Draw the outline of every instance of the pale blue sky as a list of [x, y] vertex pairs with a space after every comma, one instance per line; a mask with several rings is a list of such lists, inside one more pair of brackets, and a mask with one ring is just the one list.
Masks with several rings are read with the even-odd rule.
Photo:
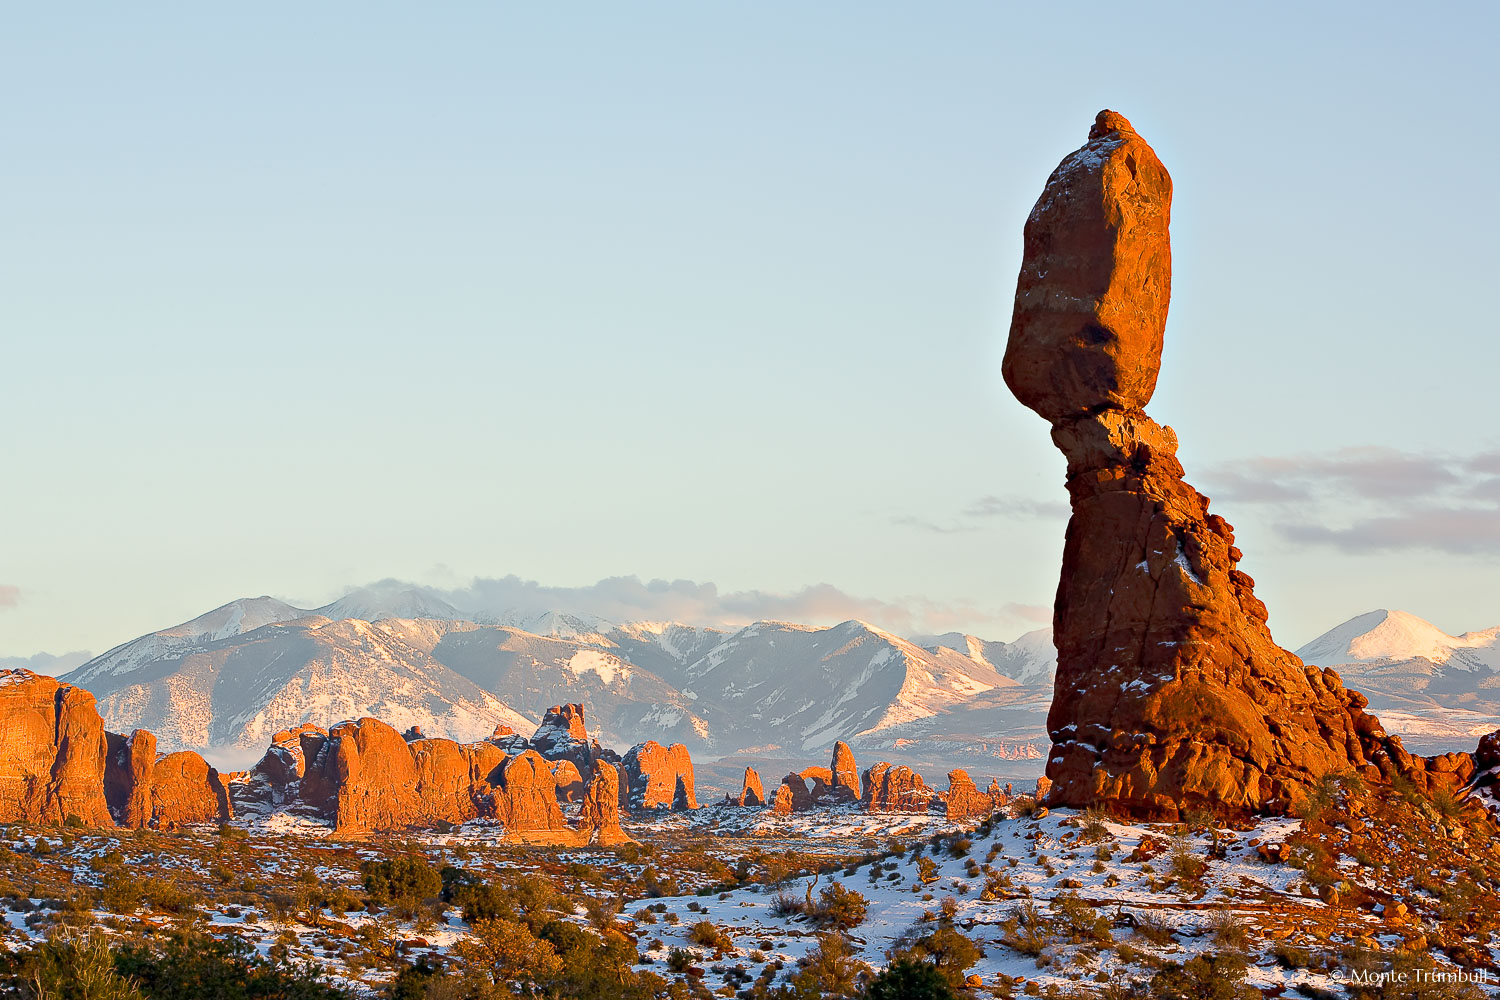
[[847, 609], [794, 596], [825, 582], [894, 627], [959, 627], [1007, 640], [1032, 625], [1025, 607], [1050, 606], [1062, 543], [1062, 464], [1040, 420], [1011, 400], [998, 376], [1025, 216], [1049, 172], [1107, 105], [1129, 116], [1174, 173], [1175, 298], [1154, 417], [1177, 427], [1190, 477], [1236, 527], [1279, 639], [1292, 645], [1371, 607], [1402, 607], [1454, 631], [1500, 623], [1495, 319], [1497, 12], [1493, 4], [1048, 5], [985, 4], [305, 4], [18, 6], [0, 37], [0, 185], [0, 414], [8, 431], [0, 519], [0, 656], [103, 648], [246, 594], [322, 603], [350, 586], [390, 577], [450, 587], [507, 574], [568, 588], [619, 575], [715, 582], [721, 592], [762, 591], [773, 610], [829, 616]]

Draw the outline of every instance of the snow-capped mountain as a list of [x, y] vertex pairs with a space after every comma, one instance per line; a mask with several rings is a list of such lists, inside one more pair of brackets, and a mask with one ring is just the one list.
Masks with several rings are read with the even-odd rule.
[[1296, 654], [1308, 663], [1335, 669], [1347, 685], [1363, 693], [1388, 730], [1400, 734], [1409, 746], [1422, 752], [1473, 749], [1475, 738], [1500, 726], [1500, 627], [1455, 636], [1410, 613], [1383, 609], [1351, 618], [1303, 646]]
[[931, 652], [943, 648], [956, 651], [990, 667], [998, 673], [1021, 684], [1051, 684], [1056, 670], [1056, 652], [1050, 627], [1044, 627], [1026, 633], [1010, 643], [983, 640], [973, 636], [955, 632], [934, 636], [913, 637], [913, 642]]
[[[550, 705], [583, 702], [595, 737], [609, 745], [626, 746], [648, 739], [685, 742], [695, 753], [719, 756], [748, 748], [780, 747], [797, 754], [825, 748], [835, 741], [909, 726], [913, 740], [948, 734], [953, 727], [932, 721], [990, 695], [1011, 707], [1007, 720], [1021, 712], [1026, 739], [1034, 738], [1050, 697], [1053, 652], [1045, 629], [1007, 645], [954, 634], [916, 643], [855, 620], [826, 628], [766, 621], [733, 631], [662, 622], [616, 623], [579, 613], [474, 614], [478, 621], [429, 592], [381, 588], [357, 591], [321, 608], [306, 610], [266, 597], [235, 601], [190, 621], [123, 644], [73, 670], [67, 679], [94, 692], [110, 729], [151, 728], [164, 747], [225, 753], [262, 747], [275, 731], [309, 721], [326, 725], [347, 718], [373, 714], [401, 727], [419, 724], [427, 734], [474, 740], [503, 723], [527, 734]], [[978, 718], [970, 713], [961, 728], [972, 728]]]
[[[77, 668], [66, 679], [95, 693], [107, 729], [123, 732], [145, 727], [156, 733], [163, 749], [193, 748], [225, 758], [264, 748], [275, 732], [309, 721], [325, 724], [372, 714], [400, 728], [418, 724], [429, 734], [471, 740], [488, 735], [498, 723], [528, 732], [534, 722], [433, 658], [431, 652], [449, 623], [388, 619], [373, 623], [358, 619], [337, 620], [298, 611], [299, 617], [242, 631], [191, 623], [133, 641]], [[203, 629], [195, 637], [189, 627]]]
[[1306, 662], [1322, 666], [1356, 663], [1372, 663], [1423, 659], [1458, 670], [1500, 670], [1500, 627], [1454, 636], [1410, 613], [1380, 609], [1352, 618], [1308, 643], [1296, 652]]

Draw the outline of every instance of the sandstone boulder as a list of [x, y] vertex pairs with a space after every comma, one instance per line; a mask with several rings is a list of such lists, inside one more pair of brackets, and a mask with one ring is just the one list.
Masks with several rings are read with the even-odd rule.
[[108, 750], [104, 727], [90, 692], [23, 669], [0, 671], [0, 822], [52, 823], [74, 817], [91, 826], [113, 826], [105, 795], [104, 776]]
[[863, 788], [861, 803], [867, 812], [925, 813], [929, 809], [934, 791], [926, 786], [921, 776], [905, 765], [892, 765], [887, 762], [880, 762], [865, 771], [862, 778]]
[[735, 804], [743, 806], [763, 807], [766, 801], [761, 780], [754, 768], [747, 766], [744, 774], [741, 791]]
[[1122, 115], [1101, 111], [1085, 144], [1054, 171], [1025, 226], [1023, 258], [1002, 374], [1016, 397], [1051, 423], [1053, 440], [1067, 458], [1067, 484], [1072, 506], [1054, 615], [1058, 665], [1048, 726], [1053, 745], [1047, 767], [1050, 805], [1100, 805], [1118, 814], [1173, 821], [1188, 809], [1206, 808], [1227, 816], [1287, 812], [1322, 774], [1354, 770], [1374, 778], [1426, 770], [1364, 710], [1366, 700], [1344, 688], [1335, 671], [1306, 665], [1274, 642], [1228, 523], [1208, 510], [1208, 500], [1183, 481], [1175, 433], [1144, 414], [1157, 380], [1170, 290], [1170, 178], [1154, 153]]
[[696, 809], [693, 766], [687, 748], [679, 742], [666, 749], [653, 740], [633, 747], [624, 757], [623, 764], [626, 785], [622, 792], [625, 804], [632, 809]]

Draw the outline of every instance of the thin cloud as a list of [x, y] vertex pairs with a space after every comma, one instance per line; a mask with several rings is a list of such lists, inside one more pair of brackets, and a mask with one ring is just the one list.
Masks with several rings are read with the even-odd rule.
[[1209, 467], [1204, 477], [1205, 487], [1220, 500], [1267, 505], [1273, 511], [1272, 525], [1279, 535], [1298, 544], [1327, 546], [1349, 553], [1422, 549], [1460, 555], [1488, 555], [1500, 552], [1500, 450], [1466, 455], [1405, 451], [1381, 446], [1285, 457], [1261, 457]]
[[21, 592], [19, 587], [12, 585], [0, 585], [0, 610], [14, 608], [19, 604]]
[[1039, 501], [1013, 496], [988, 495], [980, 498], [963, 511], [963, 515], [972, 518], [986, 518], [1001, 517], [1017, 519], [1027, 518], [1036, 519], [1066, 519], [1070, 512], [1068, 504], [1052, 501]]
[[1033, 520], [1038, 519], [1065, 520], [1069, 514], [1069, 505], [1060, 502], [1040, 501], [1014, 496], [987, 495], [977, 499], [962, 510], [952, 519], [944, 523], [909, 514], [891, 517], [890, 523], [938, 534], [968, 533], [981, 530], [984, 522], [996, 519], [1017, 520]]
[[1353, 554], [1401, 549], [1430, 549], [1458, 555], [1492, 554], [1500, 552], [1500, 508], [1460, 508], [1430, 507], [1410, 511], [1396, 515], [1364, 519], [1341, 529], [1314, 523], [1289, 523], [1278, 525], [1276, 530], [1290, 540], [1306, 544], [1325, 544]]
[[890, 523], [900, 526], [912, 527], [937, 534], [949, 534], [974, 532], [979, 530], [979, 525], [954, 521], [945, 525], [910, 515], [904, 515], [891, 518]]
[[1378, 447], [1345, 448], [1331, 453], [1283, 457], [1259, 457], [1210, 467], [1205, 477], [1223, 498], [1253, 502], [1285, 502], [1331, 495], [1378, 499], [1419, 498], [1463, 482], [1466, 459]]

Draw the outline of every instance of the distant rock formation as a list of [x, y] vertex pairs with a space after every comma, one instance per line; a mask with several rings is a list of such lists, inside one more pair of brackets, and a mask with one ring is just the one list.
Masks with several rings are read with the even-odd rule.
[[27, 670], [0, 671], [0, 822], [52, 823], [75, 819], [91, 826], [171, 829], [188, 823], [229, 819], [228, 795], [217, 771], [194, 752], [182, 751], [157, 758], [155, 736], [139, 729], [130, 738], [106, 732], [92, 693]]
[[860, 780], [854, 755], [848, 743], [841, 740], [835, 743], [830, 768], [832, 775], [832, 792], [836, 799], [843, 801], [858, 801], [861, 792]]
[[560, 802], [567, 803], [581, 802], [586, 792], [585, 782], [577, 767], [571, 760], [563, 759], [552, 763], [551, 768], [556, 786], [557, 796]]
[[591, 779], [595, 754], [588, 737], [583, 704], [572, 703], [548, 708], [530, 743], [530, 747], [549, 761], [570, 760], [584, 781]]
[[806, 787], [812, 800], [821, 803], [829, 800], [832, 794], [833, 774], [831, 768], [820, 766], [812, 766], [798, 772]]
[[995, 807], [991, 797], [981, 792], [964, 769], [955, 769], [948, 773], [949, 788], [945, 796], [945, 813], [948, 820], [954, 822], [960, 822], [973, 817], [989, 815]]
[[195, 752], [180, 751], [158, 757], [156, 737], [148, 731], [137, 729], [129, 738], [106, 732], [108, 750], [104, 781], [105, 796], [116, 822], [125, 827], [170, 830], [193, 823], [227, 821], [233, 814], [226, 784], [221, 775]]
[[622, 769], [626, 780], [623, 804], [634, 810], [659, 809], [696, 809], [693, 766], [687, 748], [679, 743], [666, 748], [651, 740], [634, 747], [624, 756]]
[[586, 843], [602, 846], [609, 846], [633, 842], [620, 826], [619, 817], [619, 800], [620, 796], [618, 770], [610, 763], [602, 760], [597, 762], [595, 772], [583, 801], [577, 823], [578, 830], [586, 839]]
[[735, 804], [744, 807], [763, 807], [766, 803], [765, 795], [760, 777], [753, 767], [746, 766], [741, 790]]
[[1108, 110], [1098, 115], [1084, 147], [1066, 157], [1051, 175], [1025, 226], [1024, 253], [1002, 373], [1016, 398], [1052, 423], [1052, 439], [1067, 457], [1067, 483], [1072, 506], [1053, 621], [1059, 661], [1048, 726], [1053, 745], [1048, 760], [1052, 805], [1103, 805], [1114, 813], [1168, 821], [1195, 807], [1230, 816], [1290, 811], [1322, 774], [1356, 770], [1374, 779], [1400, 772], [1421, 783], [1451, 784], [1453, 771], [1433, 771], [1384, 732], [1359, 694], [1345, 690], [1336, 672], [1306, 665], [1274, 643], [1251, 578], [1236, 567], [1242, 556], [1229, 524], [1208, 510], [1208, 500], [1183, 481], [1175, 433], [1144, 414], [1157, 380], [1170, 292], [1170, 177], [1154, 153], [1123, 116]]
[[779, 815], [789, 815], [795, 812], [802, 812], [812, 809], [815, 803], [813, 794], [806, 779], [796, 772], [785, 775], [773, 796], [772, 805], [773, 812]]
[[0, 671], [0, 765], [0, 822], [61, 823], [72, 815], [90, 826], [113, 826], [103, 787], [107, 746], [104, 728], [91, 693], [24, 669]]
[[867, 812], [926, 813], [934, 796], [933, 790], [925, 785], [921, 776], [905, 765], [893, 765], [887, 762], [879, 762], [866, 770], [862, 777], [863, 786], [861, 802]]

